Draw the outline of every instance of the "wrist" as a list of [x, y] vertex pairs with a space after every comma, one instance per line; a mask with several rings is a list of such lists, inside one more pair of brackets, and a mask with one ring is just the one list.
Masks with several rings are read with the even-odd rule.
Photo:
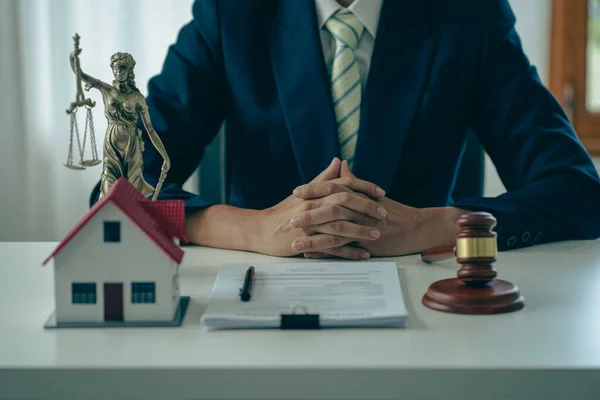
[[437, 208], [429, 208], [421, 210], [422, 216], [419, 222], [419, 226], [416, 230], [418, 234], [421, 251], [427, 249], [439, 247], [454, 246], [456, 241], [456, 236], [459, 232], [459, 228], [456, 225], [456, 220], [466, 211], [453, 207], [441, 207]]
[[251, 252], [262, 253], [264, 252], [262, 240], [263, 236], [263, 227], [266, 210], [244, 210], [247, 212], [246, 221], [243, 226], [243, 232], [242, 236], [245, 250]]
[[248, 251], [256, 251], [260, 234], [258, 230], [260, 221], [257, 210], [251, 210], [238, 208], [226, 205], [214, 205], [188, 215], [186, 219], [186, 236], [190, 242], [198, 245], [235, 250]]

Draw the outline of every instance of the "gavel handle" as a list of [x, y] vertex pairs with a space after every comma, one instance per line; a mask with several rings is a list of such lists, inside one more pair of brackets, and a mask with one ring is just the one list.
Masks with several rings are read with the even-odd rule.
[[429, 249], [422, 252], [421, 255], [422, 260], [427, 263], [431, 263], [445, 260], [455, 257], [455, 247], [442, 247]]

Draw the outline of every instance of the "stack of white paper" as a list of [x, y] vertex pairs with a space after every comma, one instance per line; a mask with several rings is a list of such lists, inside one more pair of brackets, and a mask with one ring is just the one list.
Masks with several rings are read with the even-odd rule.
[[225, 264], [220, 267], [209, 304], [202, 318], [202, 322], [207, 329], [219, 329], [280, 328], [281, 314], [319, 314], [320, 327], [405, 327], [408, 318], [395, 263], [373, 262], [330, 262], [325, 263], [271, 264], [255, 264], [255, 277], [251, 292], [251, 300], [247, 302], [241, 301], [239, 294], [249, 264]]

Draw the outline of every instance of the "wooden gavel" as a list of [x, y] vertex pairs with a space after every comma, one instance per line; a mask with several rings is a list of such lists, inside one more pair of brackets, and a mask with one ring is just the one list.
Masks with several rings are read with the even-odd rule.
[[431, 283], [421, 302], [430, 309], [445, 312], [465, 314], [492, 314], [516, 311], [524, 307], [524, 299], [517, 286], [510, 282], [497, 279], [497, 272], [493, 265], [496, 261], [497, 249], [497, 233], [492, 230], [496, 225], [497, 221], [492, 214], [484, 212], [473, 212], [462, 215], [457, 219], [456, 223], [460, 230], [456, 237], [456, 246], [435, 248], [424, 251], [421, 255], [422, 261], [430, 263], [455, 257], [461, 268], [457, 271], [456, 278], [445, 279]]
[[450, 246], [448, 247], [442, 247], [434, 248], [426, 250], [421, 253], [421, 260], [427, 263], [432, 263], [446, 260], [452, 258], [456, 256], [456, 246]]
[[496, 270], [490, 265], [496, 260], [497, 250], [497, 234], [491, 230], [496, 226], [497, 221], [491, 214], [484, 212], [471, 212], [463, 215], [457, 219], [456, 223], [460, 230], [456, 237], [456, 245], [452, 247], [442, 247], [425, 250], [421, 255], [422, 260], [427, 263], [432, 263], [456, 257], [458, 263], [463, 265], [457, 276], [464, 281], [481, 283], [488, 282], [496, 277]]

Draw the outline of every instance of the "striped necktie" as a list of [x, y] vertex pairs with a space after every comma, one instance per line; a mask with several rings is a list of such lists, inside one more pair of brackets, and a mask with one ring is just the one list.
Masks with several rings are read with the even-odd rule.
[[360, 121], [360, 115], [362, 88], [359, 69], [355, 57], [355, 49], [364, 31], [364, 26], [351, 12], [335, 13], [327, 22], [325, 26], [335, 40], [336, 48], [331, 74], [331, 84], [332, 96], [337, 124], [338, 137], [341, 159], [347, 160], [350, 167], [352, 166]]

